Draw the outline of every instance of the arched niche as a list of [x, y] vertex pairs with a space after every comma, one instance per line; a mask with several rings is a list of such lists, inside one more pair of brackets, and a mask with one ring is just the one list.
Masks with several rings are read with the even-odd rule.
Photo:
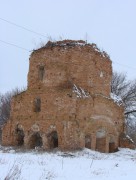
[[24, 138], [25, 136], [24, 131], [22, 127], [23, 126], [17, 126], [15, 130], [16, 138], [17, 147], [18, 146], [23, 146], [24, 144]]
[[58, 147], [58, 135], [57, 131], [53, 131], [47, 136], [48, 140], [49, 149], [53, 149]]
[[43, 144], [42, 137], [41, 137], [39, 132], [34, 132], [31, 136], [29, 140], [29, 146], [32, 150], [33, 149], [37, 147], [42, 147]]
[[89, 149], [91, 149], [91, 136], [92, 135], [88, 134], [86, 135], [85, 136], [85, 147]]

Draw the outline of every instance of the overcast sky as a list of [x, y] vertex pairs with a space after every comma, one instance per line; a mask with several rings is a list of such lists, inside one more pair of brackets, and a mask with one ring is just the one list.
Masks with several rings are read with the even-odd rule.
[[[99, 48], [105, 50], [110, 56], [113, 63], [113, 69], [120, 72], [126, 72], [130, 80], [136, 78], [136, 12], [136, 0], [25, 0], [21, 1], [17, 0], [0, 0], [0, 92], [3, 93], [8, 91], [16, 87], [22, 87], [27, 85], [27, 77], [29, 61], [30, 51], [39, 47], [40, 44], [47, 41], [50, 36], [57, 41], [61, 37], [64, 39], [81, 39], [85, 40], [87, 36], [88, 42], [92, 43], [93, 42], [97, 44]], [[24, 48], [22, 49], [6, 44], [9, 43]], [[25, 28], [35, 32], [35, 33], [25, 30]], [[7, 22], [15, 23], [18, 27]], [[20, 26], [24, 27], [24, 29], [20, 27]]]

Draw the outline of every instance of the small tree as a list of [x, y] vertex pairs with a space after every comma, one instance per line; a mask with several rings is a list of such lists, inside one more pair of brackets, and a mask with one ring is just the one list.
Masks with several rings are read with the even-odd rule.
[[132, 81], [128, 81], [127, 78], [126, 74], [119, 73], [117, 72], [113, 72], [111, 87], [111, 92], [116, 95], [120, 97], [122, 99], [124, 106], [124, 111], [126, 122], [127, 132], [130, 134], [128, 135], [135, 134], [136, 136], [136, 80]]

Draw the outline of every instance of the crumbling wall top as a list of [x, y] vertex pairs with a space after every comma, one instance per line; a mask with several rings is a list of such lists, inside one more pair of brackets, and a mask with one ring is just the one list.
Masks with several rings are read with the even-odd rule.
[[110, 58], [108, 54], [104, 51], [99, 49], [95, 43], [87, 43], [86, 41], [80, 40], [71, 40], [65, 39], [67, 40], [57, 41], [49, 41], [44, 45], [39, 48], [40, 49], [33, 50], [33, 53], [40, 51], [43, 49], [51, 49], [55, 47], [65, 47], [70, 48], [79, 46], [82, 47], [89, 47], [90, 49], [91, 50], [96, 52], [100, 54], [100, 56], [104, 57], [110, 60]]

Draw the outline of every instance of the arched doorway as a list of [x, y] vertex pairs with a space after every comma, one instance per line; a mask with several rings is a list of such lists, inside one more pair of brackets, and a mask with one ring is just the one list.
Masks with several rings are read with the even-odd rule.
[[58, 147], [58, 136], [57, 131], [54, 131], [48, 135], [48, 137], [49, 149], [53, 149]]
[[106, 148], [106, 131], [103, 129], [99, 129], [96, 133], [96, 150], [100, 152], [105, 152]]
[[39, 133], [40, 132], [37, 132], [33, 134], [30, 138], [29, 142], [29, 146], [32, 150], [33, 149], [36, 147], [42, 147], [43, 144], [42, 139]]
[[25, 137], [24, 132], [22, 129], [17, 128], [16, 131], [16, 135], [17, 145], [19, 146], [23, 146], [24, 144], [24, 135]]
[[91, 149], [91, 135], [86, 135], [85, 138], [85, 147], [89, 149]]

